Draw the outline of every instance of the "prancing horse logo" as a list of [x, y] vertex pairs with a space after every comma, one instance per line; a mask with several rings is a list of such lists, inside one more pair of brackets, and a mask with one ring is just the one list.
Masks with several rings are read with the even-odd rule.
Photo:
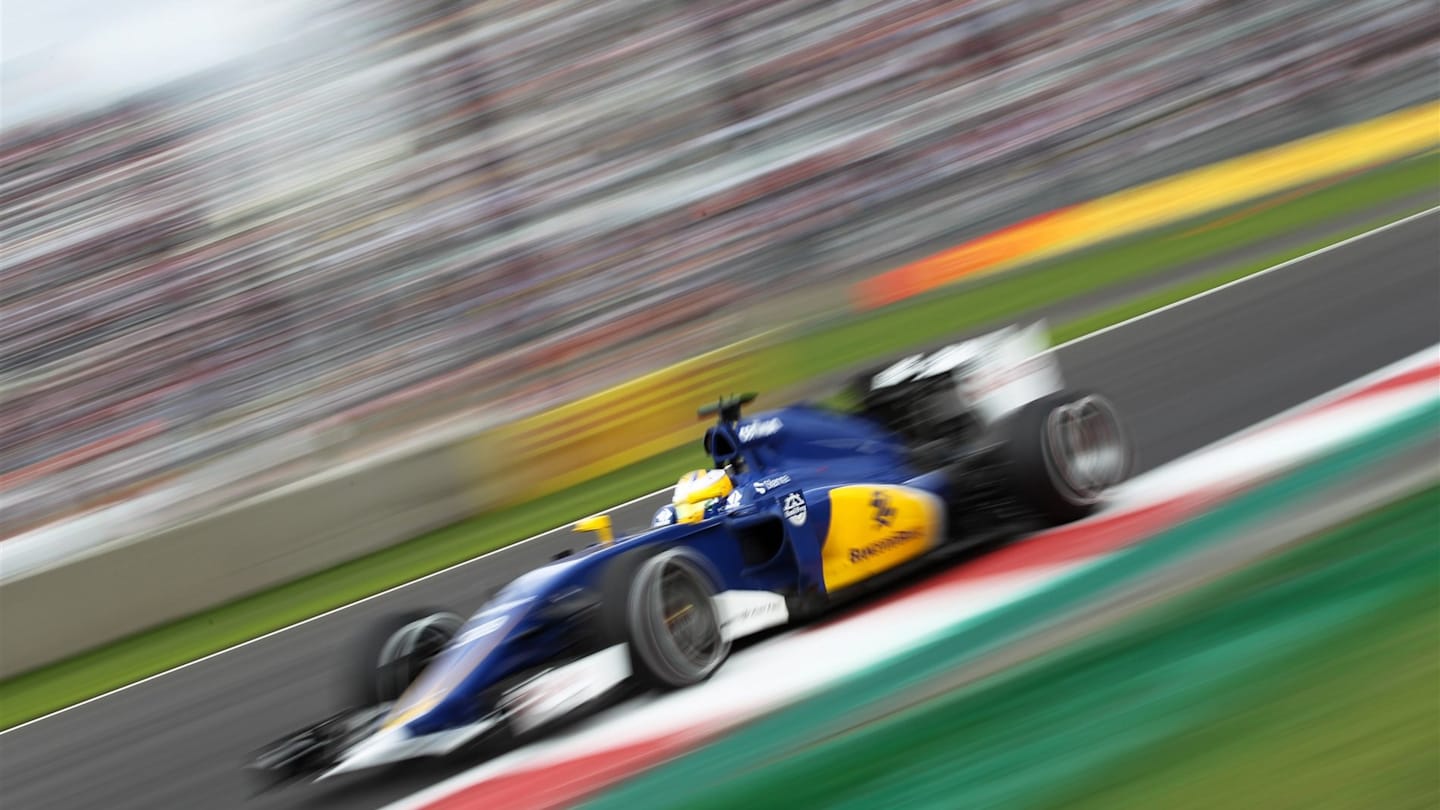
[[876, 525], [880, 527], [889, 527], [893, 521], [896, 511], [890, 501], [888, 494], [882, 490], [875, 490], [870, 504], [874, 510], [872, 518]]

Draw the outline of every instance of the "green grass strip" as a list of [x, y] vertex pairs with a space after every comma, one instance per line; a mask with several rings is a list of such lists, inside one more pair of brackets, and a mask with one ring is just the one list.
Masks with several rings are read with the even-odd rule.
[[[319, 573], [0, 682], [0, 729], [7, 728], [501, 547], [672, 483], [677, 472], [705, 465], [700, 449], [686, 446], [538, 500], [490, 513]], [[993, 279], [948, 290], [803, 335], [777, 349], [788, 371], [771, 380], [771, 389], [852, 366], [999, 319], [1014, 318], [1043, 305], [1226, 252], [1248, 244], [1404, 200], [1440, 186], [1440, 155], [1432, 154], [1385, 167], [1296, 198], [1221, 214]], [[1084, 320], [1085, 332], [1129, 318], [1130, 309], [1118, 308], [1104, 315]], [[1261, 268], [1248, 265], [1198, 282], [1212, 286]], [[1266, 261], [1273, 263], [1308, 252], [1298, 249]], [[1078, 334], [1074, 325], [1060, 324], [1057, 335]]]

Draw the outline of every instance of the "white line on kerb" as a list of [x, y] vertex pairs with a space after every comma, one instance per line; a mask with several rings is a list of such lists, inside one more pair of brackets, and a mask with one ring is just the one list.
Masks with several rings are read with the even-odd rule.
[[[443, 575], [523, 544], [543, 538], [564, 530], [573, 524], [568, 523], [552, 529], [352, 602], [155, 674], [30, 720], [0, 732], [0, 736], [11, 733], [191, 667], [313, 622], [321, 620], [347, 609], [378, 599], [415, 584]], [[1116, 330], [1288, 267], [1320, 256], [1371, 236], [1376, 235], [1440, 211], [1440, 205], [1350, 237], [1194, 295], [1075, 338], [1051, 348], [1052, 352]], [[656, 496], [668, 491], [668, 487], [632, 499], [604, 511], [612, 511]]]

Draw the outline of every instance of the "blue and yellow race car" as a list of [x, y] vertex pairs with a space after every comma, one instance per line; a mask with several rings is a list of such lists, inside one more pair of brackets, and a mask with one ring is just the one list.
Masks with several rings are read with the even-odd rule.
[[583, 521], [576, 528], [596, 533], [593, 545], [518, 577], [466, 621], [447, 613], [401, 617], [378, 634], [367, 674], [370, 702], [293, 734], [258, 752], [250, 767], [285, 778], [322, 777], [410, 758], [447, 754], [483, 740], [523, 741], [635, 689], [681, 689], [702, 682], [723, 665], [736, 640], [815, 615], [874, 585], [932, 563], [939, 555], [1085, 516], [1129, 473], [1132, 452], [1114, 408], [1102, 395], [1065, 390], [1041, 326], [1007, 330], [904, 359], [858, 379], [851, 412], [803, 404], [745, 417], [754, 395], [724, 398], [700, 412], [715, 421], [703, 438], [714, 467], [684, 474], [645, 532], [616, 539], [605, 515]]

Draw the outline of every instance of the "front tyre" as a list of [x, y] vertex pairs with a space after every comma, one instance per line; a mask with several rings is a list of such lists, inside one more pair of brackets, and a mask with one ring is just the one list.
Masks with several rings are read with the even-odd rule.
[[708, 678], [728, 657], [731, 645], [721, 632], [721, 617], [714, 599], [716, 588], [701, 562], [689, 550], [673, 549], [646, 559], [637, 569], [626, 599], [626, 627], [636, 679], [643, 684], [663, 688], [677, 688], [692, 685]]
[[394, 701], [399, 697], [458, 632], [464, 620], [454, 613], [439, 611], [413, 611], [387, 617], [375, 623], [358, 644], [354, 655], [358, 665], [352, 691], [354, 701], [359, 705], [372, 705]]
[[1128, 478], [1135, 454], [1114, 406], [1104, 396], [1083, 392], [1059, 392], [1024, 405], [1009, 421], [1005, 448], [1011, 484], [1018, 499], [1053, 523], [1067, 523], [1092, 513], [1108, 490]]

